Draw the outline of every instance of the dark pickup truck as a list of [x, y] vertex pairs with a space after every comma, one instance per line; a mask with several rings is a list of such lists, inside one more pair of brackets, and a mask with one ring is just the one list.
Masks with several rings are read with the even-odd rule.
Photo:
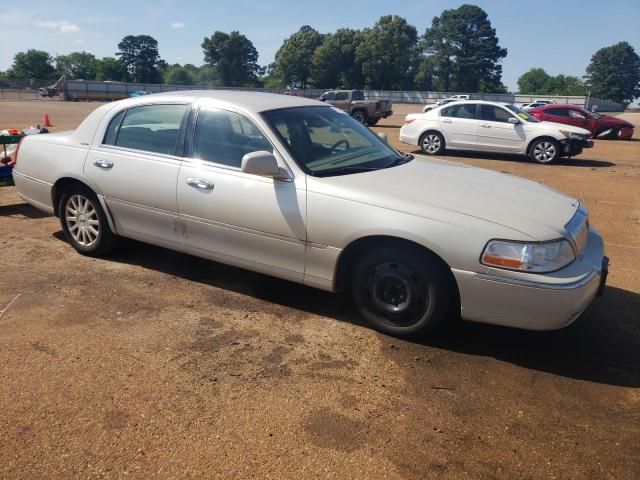
[[387, 118], [393, 114], [391, 101], [385, 100], [365, 100], [364, 92], [360, 90], [333, 90], [328, 91], [321, 95], [320, 100], [330, 104], [348, 113], [355, 119], [366, 125], [372, 126], [376, 125], [380, 118]]

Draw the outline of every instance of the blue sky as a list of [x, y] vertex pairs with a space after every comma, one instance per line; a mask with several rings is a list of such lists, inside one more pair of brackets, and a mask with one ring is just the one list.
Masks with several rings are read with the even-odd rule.
[[[203, 64], [202, 39], [217, 30], [226, 31], [238, 30], [252, 40], [260, 54], [260, 63], [265, 65], [271, 62], [282, 41], [304, 24], [309, 24], [321, 32], [331, 32], [342, 27], [361, 28], [370, 26], [383, 14], [397, 14], [403, 16], [422, 34], [433, 18], [446, 9], [459, 7], [464, 1], [440, 0], [334, 1], [312, 2], [273, 0], [192, 1], [186, 0], [125, 1], [121, 0], [93, 1], [66, 0], [62, 2], [34, 0], [23, 2], [0, 0], [0, 71], [9, 68], [15, 53], [32, 48], [45, 50], [54, 55], [86, 50], [99, 57], [114, 56], [119, 41], [128, 34], [149, 34], [158, 40], [160, 55], [170, 63]], [[481, 6], [488, 14], [503, 47], [508, 48], [508, 56], [503, 62], [503, 80], [511, 89], [515, 89], [517, 78], [532, 66], [541, 67], [551, 74], [561, 73], [582, 76], [592, 54], [600, 48], [621, 41], [629, 41], [640, 55], [640, 0], [611, 0], [607, 2], [592, 0], [493, 0], [470, 2]]]

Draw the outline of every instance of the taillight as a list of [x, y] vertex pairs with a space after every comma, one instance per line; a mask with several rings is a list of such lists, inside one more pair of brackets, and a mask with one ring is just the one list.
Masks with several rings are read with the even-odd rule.
[[542, 112], [536, 111], [532, 111], [534, 112], [530, 112], [533, 116], [539, 120], [542, 120]]
[[21, 144], [25, 137], [22, 137], [19, 141], [17, 145], [16, 149], [13, 156], [13, 162], [10, 163], [13, 165], [17, 165], [18, 155]]

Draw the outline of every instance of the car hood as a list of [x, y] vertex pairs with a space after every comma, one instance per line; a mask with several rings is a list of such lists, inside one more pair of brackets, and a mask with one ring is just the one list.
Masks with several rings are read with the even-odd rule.
[[548, 121], [545, 120], [541, 122], [535, 123], [530, 123], [530, 125], [538, 125], [541, 127], [551, 127], [570, 132], [587, 136], [591, 136], [592, 132], [586, 129], [567, 124], [560, 123]]
[[634, 128], [634, 125], [629, 122], [619, 118], [612, 116], [607, 115], [603, 115], [603, 117], [597, 121], [605, 124], [609, 126], [618, 126], [623, 127]]
[[419, 156], [412, 161], [395, 167], [363, 173], [322, 178], [310, 177], [308, 184], [309, 191], [429, 218], [435, 208], [470, 216], [507, 227], [535, 240], [548, 240], [558, 238], [566, 234], [564, 227], [577, 210], [578, 202], [574, 199], [541, 184], [509, 175], [456, 163]]

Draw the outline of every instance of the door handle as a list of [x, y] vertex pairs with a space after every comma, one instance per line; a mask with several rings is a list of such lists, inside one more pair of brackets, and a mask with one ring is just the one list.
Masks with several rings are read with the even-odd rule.
[[452, 123], [452, 120], [447, 119], [443, 119], [442, 122], [445, 123]]
[[110, 169], [114, 166], [113, 162], [108, 160], [99, 159], [94, 161], [94, 165], [102, 169], [106, 170]]
[[188, 185], [201, 190], [213, 190], [214, 186], [214, 184], [206, 180], [198, 178], [191, 177], [186, 179], [186, 181]]
[[492, 128], [491, 125], [486, 124], [482, 124], [480, 125], [484, 128]]

